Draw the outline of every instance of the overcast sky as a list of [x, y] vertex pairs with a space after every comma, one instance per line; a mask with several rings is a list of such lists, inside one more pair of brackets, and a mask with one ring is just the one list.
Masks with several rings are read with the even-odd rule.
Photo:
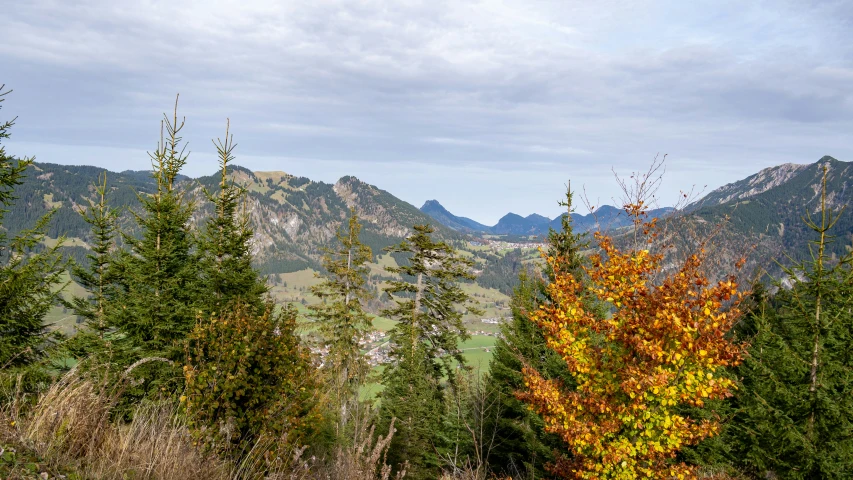
[[196, 177], [217, 169], [211, 138], [223, 135], [228, 116], [238, 145], [237, 163], [255, 170], [277, 170], [328, 182], [350, 173], [418, 206], [434, 197], [453, 212], [492, 225], [505, 213], [556, 215], [563, 185], [584, 186], [594, 202], [608, 204], [618, 193], [611, 168], [622, 174], [646, 168], [657, 153], [668, 154], [666, 180], [660, 193], [660, 205], [672, 204], [681, 189], [718, 187], [769, 166], [789, 162], [810, 164], [826, 154], [851, 162], [853, 154], [853, 2], [765, 1], [543, 1], [533, 0], [315, 1], [105, 1], [29, 0], [4, 9], [0, 19], [0, 82], [15, 90], [4, 104], [3, 117], [19, 116], [8, 151], [46, 162], [99, 165], [114, 170], [150, 168], [146, 151], [156, 147], [160, 117], [181, 94], [180, 113], [188, 118], [185, 136], [193, 153], [185, 173]]

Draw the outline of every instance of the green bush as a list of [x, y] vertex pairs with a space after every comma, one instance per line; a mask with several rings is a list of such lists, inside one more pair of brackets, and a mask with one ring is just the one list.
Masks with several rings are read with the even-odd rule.
[[239, 303], [232, 308], [210, 319], [199, 320], [188, 338], [185, 370], [186, 390], [182, 397], [196, 441], [207, 448], [227, 452], [238, 446], [250, 446], [259, 438], [286, 438], [287, 444], [294, 445], [303, 440], [320, 418], [315, 397], [315, 375], [306, 349], [300, 345], [294, 332], [296, 325], [296, 310], [290, 307], [275, 315], [271, 303], [260, 315], [245, 304]]

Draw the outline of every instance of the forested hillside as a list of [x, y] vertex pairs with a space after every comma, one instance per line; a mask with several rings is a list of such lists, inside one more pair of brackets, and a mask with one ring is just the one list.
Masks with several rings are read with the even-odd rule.
[[[429, 218], [410, 205], [375, 187], [352, 177], [341, 178], [334, 186], [279, 172], [254, 172], [235, 166], [230, 174], [233, 180], [247, 189], [244, 208], [250, 212], [255, 235], [254, 246], [257, 265], [263, 272], [274, 273], [294, 272], [306, 268], [319, 268], [320, 249], [329, 244], [351, 208], [355, 208], [365, 223], [364, 240], [377, 252], [403, 238], [414, 224], [429, 222]], [[20, 201], [11, 207], [8, 229], [14, 233], [33, 226], [36, 220], [52, 209], [58, 209], [47, 235], [54, 239], [64, 235], [72, 240], [68, 244], [83, 247], [89, 240], [88, 226], [78, 212], [93, 195], [93, 183], [104, 170], [93, 167], [33, 163], [26, 172], [19, 190]], [[112, 205], [122, 211], [121, 222], [132, 232], [131, 213], [139, 208], [139, 195], [150, 195], [157, 183], [149, 172], [120, 172], [107, 172]], [[198, 201], [202, 200], [204, 188], [215, 190], [219, 180], [213, 175], [196, 179], [180, 176], [177, 183]], [[449, 240], [459, 240], [459, 235], [438, 224], [439, 234]], [[199, 224], [211, 211], [202, 204], [193, 221]], [[78, 260], [85, 257], [81, 249], [73, 254]]]
[[[759, 266], [776, 275], [782, 273], [775, 260], [787, 265], [789, 256], [797, 260], [807, 260], [810, 256], [809, 241], [812, 237], [812, 231], [803, 220], [808, 218], [817, 219], [821, 206], [821, 184], [824, 166], [827, 170], [827, 186], [829, 193], [826, 200], [828, 208], [840, 211], [853, 204], [853, 163], [840, 161], [826, 155], [815, 163], [800, 165], [784, 165], [766, 169], [741, 181], [717, 189], [687, 208], [688, 213], [712, 224], [725, 220], [726, 245], [755, 246], [755, 251], [749, 255], [750, 265]], [[849, 253], [853, 234], [853, 217], [848, 213], [839, 216], [833, 230], [834, 241], [826, 246], [827, 254], [838, 259]]]

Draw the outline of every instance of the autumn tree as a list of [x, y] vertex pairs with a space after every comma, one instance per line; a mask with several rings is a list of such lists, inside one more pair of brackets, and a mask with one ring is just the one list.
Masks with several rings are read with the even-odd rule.
[[392, 273], [400, 275], [402, 279], [389, 282], [386, 292], [394, 298], [396, 305], [382, 314], [399, 322], [389, 333], [392, 346], [390, 355], [394, 362], [384, 371], [380, 414], [386, 427], [394, 417], [398, 433], [394, 436], [389, 452], [389, 461], [399, 465], [408, 461], [407, 478], [422, 479], [436, 478], [438, 465], [437, 452], [442, 442], [440, 425], [444, 416], [443, 381], [452, 382], [454, 378], [453, 364], [464, 365], [464, 359], [459, 348], [459, 342], [471, 337], [461, 320], [465, 312], [478, 312], [467, 293], [461, 288], [460, 281], [473, 279], [471, 272], [472, 262], [458, 255], [449, 244], [432, 239], [434, 229], [428, 225], [415, 225], [413, 235], [388, 251], [402, 253], [408, 255], [408, 264], [387, 269]]
[[825, 479], [849, 478], [853, 468], [853, 364], [850, 346], [853, 341], [853, 255], [833, 259], [827, 253], [827, 247], [834, 240], [831, 231], [840, 217], [840, 212], [834, 213], [827, 207], [826, 168], [825, 166], [817, 218], [808, 215], [805, 222], [814, 233], [810, 259], [797, 262], [785, 269], [788, 286], [779, 282], [776, 295], [757, 297], [756, 307], [739, 328], [741, 335], [751, 343], [746, 359], [736, 372], [743, 380], [743, 386], [733, 400], [734, 415], [724, 434], [726, 457], [735, 467], [756, 478]]
[[[566, 198], [558, 203], [567, 210], [561, 217], [561, 230], [550, 229], [547, 240], [547, 256], [554, 259], [553, 265], [548, 262], [541, 271], [522, 272], [511, 299], [512, 318], [501, 326], [501, 337], [497, 339], [490, 367], [489, 382], [494, 386], [489, 392], [500, 397], [501, 413], [490, 420], [489, 426], [500, 440], [491, 452], [490, 465], [493, 470], [515, 476], [543, 475], [545, 464], [553, 460], [552, 451], [561, 445], [559, 438], [544, 431], [544, 424], [540, 416], [515, 397], [515, 393], [523, 388], [523, 368], [526, 363], [547, 379], [559, 379], [565, 385], [573, 385], [574, 380], [562, 358], [547, 346], [543, 330], [529, 317], [541, 304], [551, 302], [547, 286], [558, 274], [574, 276], [580, 283], [586, 283], [586, 273], [582, 267], [589, 261], [580, 253], [590, 246], [585, 234], [575, 233], [572, 221], [573, 194], [567, 185]], [[584, 296], [587, 308], [603, 318], [604, 314], [588, 294]]]
[[326, 272], [321, 283], [311, 288], [311, 292], [322, 302], [311, 306], [309, 315], [317, 324], [322, 343], [328, 352], [324, 359], [324, 369], [328, 374], [330, 389], [330, 399], [333, 410], [337, 412], [339, 436], [344, 434], [353, 408], [358, 405], [358, 389], [364, 382], [368, 369], [367, 359], [361, 350], [361, 343], [372, 327], [370, 316], [365, 312], [363, 303], [373, 296], [366, 283], [369, 270], [366, 264], [372, 259], [371, 248], [359, 241], [361, 227], [356, 211], [352, 209], [348, 223], [337, 232], [338, 247], [325, 250], [322, 262]]
[[[587, 286], [573, 275], [560, 273], [558, 259], [548, 256], [547, 261], [557, 273], [546, 289], [552, 301], [541, 305], [530, 317], [542, 328], [548, 346], [563, 358], [576, 384], [546, 378], [531, 365], [524, 368], [526, 390], [518, 395], [543, 417], [546, 430], [562, 437], [569, 450], [549, 468], [562, 478], [610, 478], [617, 479], [683, 477], [691, 475], [695, 468], [673, 460], [680, 449], [717, 433], [721, 427], [715, 421], [696, 421], [680, 413], [683, 406], [702, 406], [706, 400], [727, 397], [735, 384], [723, 371], [739, 362], [742, 348], [725, 336], [739, 316], [737, 284], [732, 277], [711, 286], [701, 269], [706, 250], [701, 249], [671, 271], [663, 272], [663, 254], [650, 252], [657, 221], [645, 222], [643, 203], [625, 205], [626, 212], [635, 219], [639, 241], [624, 251], [616, 246], [612, 238], [599, 232], [594, 236], [601, 251], [591, 257], [591, 266], [584, 268], [590, 280]], [[611, 309], [604, 320], [588, 306], [588, 294]]]

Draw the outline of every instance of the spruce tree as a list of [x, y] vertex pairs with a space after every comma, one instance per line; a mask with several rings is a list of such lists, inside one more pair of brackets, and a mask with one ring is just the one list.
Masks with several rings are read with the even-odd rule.
[[110, 267], [114, 248], [118, 214], [117, 210], [109, 207], [107, 200], [107, 175], [105, 171], [95, 185], [96, 200], [88, 199], [89, 207], [81, 212], [82, 217], [91, 226], [91, 252], [86, 257], [89, 263], [88, 267], [77, 264], [72, 266], [73, 279], [89, 293], [86, 297], [75, 297], [72, 302], [73, 312], [83, 318], [88, 330], [102, 340], [108, 330], [107, 313], [113, 293], [114, 281]]
[[381, 423], [380, 432], [388, 427], [392, 419], [396, 419], [394, 425], [396, 432], [387, 453], [387, 462], [398, 470], [406, 470], [406, 479], [431, 480], [439, 477], [440, 462], [439, 452], [445, 448], [444, 427], [446, 419], [446, 407], [442, 385], [435, 375], [435, 367], [428, 354], [428, 350], [423, 343], [416, 345], [414, 351], [407, 351], [394, 366], [387, 366], [383, 379], [384, 390], [381, 395], [380, 413]]
[[[497, 339], [490, 367], [490, 392], [500, 396], [501, 412], [489, 427], [500, 441], [494, 448], [489, 463], [492, 470], [510, 475], [540, 477], [545, 475], [544, 466], [553, 460], [552, 450], [560, 445], [560, 440], [555, 436], [544, 432], [544, 422], [514, 395], [524, 387], [522, 369], [525, 364], [532, 366], [549, 378], [558, 379], [570, 386], [573, 382], [564, 361], [546, 345], [541, 329], [530, 320], [529, 315], [544, 302], [550, 302], [546, 290], [547, 284], [555, 279], [556, 270], [583, 279], [586, 275], [583, 269], [585, 261], [581, 251], [589, 246], [584, 234], [575, 234], [572, 223], [572, 192], [568, 187], [565, 200], [558, 203], [568, 211], [561, 217], [561, 230], [549, 229], [545, 257], [556, 259], [553, 264], [547, 263], [541, 272], [523, 272], [511, 300], [512, 319], [501, 327], [501, 338]], [[590, 307], [594, 308], [590, 299]]]
[[512, 318], [501, 326], [501, 337], [497, 339], [490, 364], [490, 372], [488, 380], [492, 385], [492, 394], [499, 396], [500, 414], [492, 419], [488, 427], [500, 440], [491, 452], [488, 464], [493, 471], [521, 478], [531, 477], [538, 478], [543, 477], [545, 464], [553, 460], [552, 451], [559, 441], [555, 436], [546, 434], [541, 418], [515, 397], [515, 393], [524, 387], [522, 369], [525, 363], [533, 363], [542, 371], [549, 372], [552, 378], [561, 378], [565, 373], [564, 362], [547, 348], [539, 327], [532, 323], [528, 316], [543, 300], [544, 280], [535, 273], [522, 273], [519, 278], [519, 284], [514, 290], [511, 302]]
[[[44, 319], [51, 307], [61, 302], [62, 276], [67, 264], [59, 251], [62, 241], [51, 247], [43, 249], [40, 245], [46, 236], [46, 231], [54, 211], [39, 219], [33, 227], [9, 238], [2, 224], [5, 215], [15, 199], [14, 188], [21, 184], [26, 169], [32, 165], [33, 159], [17, 159], [6, 153], [2, 141], [10, 137], [9, 131], [14, 124], [14, 119], [0, 124], [0, 370], [26, 365], [37, 358], [47, 339]], [[4, 85], [0, 85], [0, 107], [9, 91], [3, 92]]]
[[356, 211], [352, 209], [348, 223], [337, 232], [338, 249], [325, 251], [322, 262], [327, 273], [323, 282], [311, 288], [311, 292], [322, 302], [309, 307], [309, 316], [318, 324], [321, 340], [328, 353], [324, 358], [324, 367], [330, 387], [331, 407], [337, 412], [339, 435], [344, 435], [351, 409], [357, 405], [359, 388], [363, 383], [368, 370], [367, 359], [361, 351], [361, 342], [372, 327], [370, 317], [364, 310], [363, 303], [373, 297], [366, 284], [369, 269], [366, 264], [372, 259], [371, 248], [361, 243], [359, 239], [361, 228]]
[[240, 200], [245, 198], [246, 190], [228, 179], [228, 166], [234, 159], [233, 151], [236, 146], [230, 133], [230, 122], [228, 122], [225, 138], [213, 141], [218, 153], [221, 176], [218, 192], [205, 192], [208, 198], [214, 204], [214, 214], [207, 222], [199, 238], [200, 301], [206, 314], [218, 314], [239, 299], [244, 306], [250, 307], [258, 314], [263, 312], [268, 291], [266, 284], [252, 265], [251, 241], [253, 232], [249, 224], [249, 216], [238, 211]]
[[397, 460], [398, 466], [403, 459], [408, 460], [407, 478], [424, 479], [437, 477], [438, 457], [443, 441], [440, 429], [445, 413], [442, 381], [452, 384], [454, 377], [453, 364], [465, 365], [458, 343], [471, 337], [462, 322], [464, 312], [480, 312], [471, 303], [471, 299], [460, 286], [460, 281], [474, 279], [470, 272], [473, 262], [458, 256], [453, 248], [444, 242], [432, 240], [434, 229], [428, 225], [416, 225], [410, 237], [387, 251], [408, 254], [408, 265], [388, 268], [389, 272], [401, 275], [403, 279], [391, 281], [385, 291], [395, 299], [395, 307], [383, 311], [383, 315], [398, 321], [390, 333], [392, 347], [390, 355], [395, 362], [387, 367], [382, 378], [386, 389], [382, 392], [380, 413], [385, 429], [394, 416], [399, 420], [395, 425], [398, 432], [393, 439], [389, 451], [389, 456]]
[[179, 135], [185, 121], [177, 122], [177, 102], [172, 120], [165, 116], [161, 124], [161, 139], [155, 152], [150, 154], [157, 190], [151, 195], [138, 194], [143, 212], [133, 214], [141, 233], [141, 238], [125, 233], [121, 235], [131, 251], [123, 251], [112, 265], [117, 283], [115, 304], [111, 311], [108, 324], [119, 331], [118, 344], [133, 357], [152, 355], [178, 359], [183, 350], [180, 343], [193, 327], [198, 311], [198, 262], [193, 250], [195, 242], [189, 223], [194, 211], [194, 205], [177, 186], [178, 174], [188, 159]]
[[791, 287], [779, 284], [778, 293], [770, 299], [760, 298], [757, 309], [740, 328], [741, 335], [754, 333], [747, 358], [736, 372], [742, 379], [742, 385], [733, 402], [735, 414], [725, 430], [724, 446], [731, 463], [754, 478], [829, 479], [848, 478], [853, 470], [853, 356], [849, 347], [853, 342], [853, 258], [850, 254], [838, 260], [827, 256], [827, 246], [833, 241], [830, 231], [840, 217], [827, 209], [826, 168], [824, 168], [819, 219], [806, 218], [806, 224], [816, 233], [810, 261], [799, 261], [785, 271]]

